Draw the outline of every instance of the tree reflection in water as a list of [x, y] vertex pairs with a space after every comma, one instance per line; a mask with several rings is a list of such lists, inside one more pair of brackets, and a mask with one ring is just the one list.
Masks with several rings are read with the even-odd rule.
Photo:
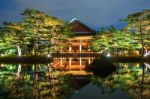
[[[91, 77], [80, 77], [66, 76], [63, 71], [59, 71], [51, 68], [50, 64], [46, 65], [38, 64], [30, 65], [22, 64], [22, 70], [18, 79], [15, 75], [17, 68], [17, 65], [3, 65], [0, 69], [0, 99], [31, 99], [48, 99], [66, 99], [71, 97], [76, 91], [77, 90], [88, 83], [89, 83], [89, 78]], [[149, 87], [150, 80], [150, 75], [147, 70], [149, 70], [145, 64], [141, 63], [136, 63], [138, 64], [132, 63], [116, 63], [112, 65], [108, 64], [107, 63], [107, 70], [110, 70], [110, 72], [107, 71], [107, 75], [103, 74], [103, 70], [97, 71], [94, 69], [96, 76], [94, 74], [91, 78], [91, 82], [101, 88], [101, 92], [103, 93], [107, 93], [111, 94], [118, 90], [123, 90], [121, 91], [127, 92], [132, 99], [149, 99], [150, 95], [150, 85]], [[108, 69], [109, 66], [114, 66], [115, 64], [115, 69]], [[98, 69], [106, 69], [101, 67]], [[77, 85], [79, 82], [81, 86]], [[76, 86], [76, 88], [73, 87]]]
[[[36, 65], [38, 64], [30, 66], [26, 65], [22, 65], [22, 70], [19, 78], [16, 78], [14, 74], [14, 76], [12, 75], [14, 71], [6, 72], [0, 71], [4, 73], [0, 75], [0, 99], [28, 99], [41, 99], [45, 98], [52, 99], [65, 99], [70, 96], [74, 93], [74, 89], [71, 86], [69, 82], [70, 77], [68, 76], [64, 76], [62, 72], [55, 70], [53, 70], [49, 72], [49, 65]], [[39, 68], [42, 67], [42, 69]], [[32, 67], [34, 68], [31, 68]]]
[[116, 71], [116, 67], [113, 63], [112, 65], [112, 62], [105, 57], [100, 58], [102, 59], [95, 59], [90, 65], [89, 64], [87, 68], [88, 70], [87, 71], [93, 72], [94, 76], [99, 76], [97, 77], [105, 78], [110, 75], [114, 72]]
[[96, 85], [102, 89], [102, 93], [108, 93], [110, 94], [116, 91], [117, 90], [121, 90], [127, 92], [131, 98], [132, 99], [149, 99], [150, 95], [150, 85], [149, 87], [150, 79], [150, 74], [148, 73], [146, 73], [146, 71], [144, 63], [116, 63], [117, 67], [117, 70], [110, 75], [104, 78], [105, 77], [97, 76], [92, 76], [91, 79], [92, 83]]

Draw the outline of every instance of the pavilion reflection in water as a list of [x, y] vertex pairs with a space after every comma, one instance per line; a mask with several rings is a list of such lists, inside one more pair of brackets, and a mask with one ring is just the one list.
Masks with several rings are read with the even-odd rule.
[[55, 58], [52, 64], [52, 66], [56, 67], [55, 68], [67, 70], [84, 70], [86, 66], [86, 65], [90, 64], [93, 60], [95, 58], [87, 57], [89, 58], [80, 57], [74, 58], [76, 57], [72, 57], [68, 58]]
[[68, 47], [66, 49], [62, 49], [58, 52], [64, 54], [66, 53], [71, 55], [71, 57], [58, 56], [57, 58], [53, 58], [52, 66], [59, 69], [72, 70], [84, 70], [86, 65], [91, 63], [93, 61], [94, 57], [80, 57], [77, 55], [82, 54], [88, 54], [93, 53], [90, 48], [90, 42], [89, 42], [92, 38], [94, 35], [95, 34], [93, 30], [92, 30], [88, 27], [75, 18], [73, 19], [69, 22], [69, 26], [70, 25], [74, 36], [70, 38], [69, 38], [67, 43]]

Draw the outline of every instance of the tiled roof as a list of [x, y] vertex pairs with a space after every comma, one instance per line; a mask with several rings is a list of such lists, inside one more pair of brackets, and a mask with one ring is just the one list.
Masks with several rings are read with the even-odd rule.
[[69, 20], [69, 24], [71, 27], [71, 31], [76, 35], [83, 35], [81, 36], [86, 35], [94, 35], [94, 31], [84, 24], [79, 21], [78, 19], [74, 18], [70, 21]]

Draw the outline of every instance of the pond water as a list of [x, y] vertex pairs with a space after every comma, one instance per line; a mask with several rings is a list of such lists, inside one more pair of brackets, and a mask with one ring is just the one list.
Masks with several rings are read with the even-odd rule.
[[91, 75], [66, 75], [67, 71], [57, 70], [50, 68], [49, 69], [49, 65], [39, 64], [37, 65], [21, 64], [21, 69], [18, 70], [18, 64], [1, 64], [0, 69], [0, 99], [55, 99], [121, 99], [150, 99], [150, 65], [147, 63], [116, 63], [112, 64], [115, 65], [115, 70], [111, 71], [107, 74], [103, 74], [102, 70], [96, 72], [98, 73], [94, 73], [96, 71], [89, 71], [93, 73]]

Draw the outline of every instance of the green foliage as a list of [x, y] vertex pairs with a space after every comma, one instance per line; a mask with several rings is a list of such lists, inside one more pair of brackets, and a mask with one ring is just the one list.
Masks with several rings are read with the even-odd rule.
[[101, 33], [103, 32], [97, 33], [97, 35], [92, 39], [91, 43], [92, 47], [92, 49], [96, 51], [107, 52], [113, 52], [117, 50], [118, 51], [122, 51], [137, 50], [141, 48], [141, 45], [136, 38], [138, 37], [137, 35], [127, 31], [120, 31], [114, 30], [116, 31], [107, 32]]
[[121, 30], [122, 31], [116, 30], [114, 26], [111, 26], [107, 28], [101, 28], [99, 32], [97, 34], [92, 40], [91, 43], [92, 47], [91, 48], [96, 51], [107, 52], [112, 52], [117, 51], [117, 53], [121, 51], [134, 51], [143, 49], [143, 53], [142, 54], [144, 53], [144, 49], [145, 49], [149, 48], [150, 44], [150, 33], [149, 35], [150, 27], [150, 10], [144, 10], [144, 11], [131, 14], [129, 14], [125, 20], [123, 20], [128, 22], [128, 25]]
[[23, 13], [21, 14], [23, 17], [21, 22], [17, 23], [4, 22], [3, 28], [2, 26], [0, 29], [0, 52], [2, 54], [16, 54], [17, 52], [17, 46], [19, 46], [20, 47], [22, 51], [22, 55], [26, 55], [29, 54], [33, 55], [37, 54], [44, 55], [47, 53], [45, 52], [49, 53], [51, 48], [53, 47], [57, 47], [62, 43], [57, 43], [62, 41], [62, 39], [64, 40], [71, 36], [71, 34], [69, 28], [63, 21], [56, 18], [52, 16], [50, 16], [44, 13], [34, 9], [25, 9]]
[[131, 14], [129, 14], [125, 20], [126, 22], [127, 20], [128, 24], [125, 28], [126, 29], [131, 31], [131, 30], [138, 35], [138, 41], [141, 43], [142, 47], [142, 57], [144, 53], [144, 49], [148, 49], [146, 48], [147, 46], [148, 44], [149, 46], [148, 42], [150, 41], [149, 36], [150, 35], [149, 32], [150, 28], [149, 30], [150, 24], [150, 10], [144, 10], [144, 11]]
[[17, 67], [18, 66], [13, 64], [9, 64], [5, 65], [7, 64], [1, 64], [4, 65], [0, 67], [0, 71], [3, 72], [5, 71], [10, 72], [15, 72], [15, 71]]
[[[26, 66], [21, 65], [23, 66], [22, 71], [20, 74], [20, 78], [19, 79], [15, 79], [15, 76], [12, 76], [12, 72], [0, 72], [0, 94], [1, 94], [0, 98], [7, 98], [16, 99], [33, 98], [31, 99], [38, 97], [38, 98], [42, 98], [47, 99], [47, 98], [54, 99], [64, 99], [68, 98], [75, 93], [75, 89], [72, 87], [70, 82], [73, 80], [70, 76], [64, 76], [62, 72], [58, 71], [53, 71], [49, 72], [50, 74], [50, 76], [46, 76], [45, 73], [41, 74], [42, 73], [38, 71], [32, 71], [32, 73], [28, 71], [25, 71], [29, 68]], [[46, 65], [42, 65], [42, 67], [46, 67]], [[7, 64], [6, 68], [8, 66]], [[36, 78], [35, 76], [36, 74]], [[19, 96], [18, 94], [19, 92]]]
[[[148, 91], [149, 93], [149, 88], [146, 84], [142, 83], [142, 79], [141, 81], [142, 77], [146, 83], [147, 82], [150, 81], [146, 78], [149, 77], [149, 74], [143, 74], [142, 71], [144, 71], [140, 68], [139, 67], [139, 63], [137, 67], [136, 65], [138, 64], [130, 63], [131, 64], [127, 63], [117, 63], [118, 65], [118, 70], [114, 73], [105, 78], [103, 78], [99, 76], [100, 77], [93, 75], [95, 76], [91, 77], [91, 82], [95, 85], [96, 85], [101, 88], [101, 89], [104, 94], [107, 93], [111, 93], [116, 91], [117, 90], [122, 90], [128, 93], [129, 93], [129, 97], [136, 98], [137, 96], [137, 90], [140, 90], [142, 94], [143, 92], [144, 93]], [[143, 93], [143, 99], [145, 97]], [[138, 94], [139, 97], [141, 94]]]

